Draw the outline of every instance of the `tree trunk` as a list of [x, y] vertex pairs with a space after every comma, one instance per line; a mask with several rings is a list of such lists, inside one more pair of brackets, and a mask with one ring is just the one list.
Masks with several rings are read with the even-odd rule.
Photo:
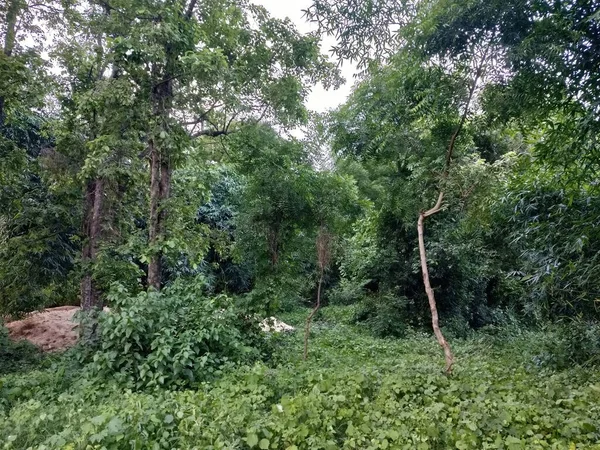
[[[6, 32], [4, 38], [3, 48], [2, 49], [5, 57], [11, 57], [13, 52], [15, 43], [18, 18], [21, 7], [19, 0], [9, 0], [6, 16]], [[0, 130], [4, 126], [5, 120], [5, 97], [0, 94]]]
[[[440, 188], [438, 199], [434, 207], [426, 211], [421, 211], [419, 215], [417, 227], [418, 231], [419, 250], [423, 281], [428, 299], [432, 317], [432, 326], [437, 340], [444, 351], [446, 366], [446, 373], [450, 374], [452, 371], [454, 359], [451, 349], [448, 343], [445, 339], [439, 327], [439, 320], [435, 295], [430, 283], [424, 237], [424, 219], [437, 213], [441, 210], [444, 194], [443, 190]], [[468, 97], [457, 127], [451, 137], [446, 154], [444, 169], [442, 173], [442, 179], [447, 179], [448, 177], [456, 141], [462, 130], [468, 115], [471, 103], [473, 99], [479, 78], [482, 76], [483, 71], [491, 44], [486, 46], [477, 65], [475, 75], [469, 90]]]
[[82, 251], [82, 260], [84, 267], [84, 274], [82, 278], [80, 286], [81, 292], [81, 309], [88, 310], [102, 307], [102, 302], [99, 291], [93, 278], [91, 266], [95, 263], [97, 255], [99, 237], [101, 230], [101, 216], [103, 208], [105, 186], [105, 182], [102, 177], [88, 182], [85, 194], [85, 207], [83, 229], [83, 233], [84, 243]]
[[[157, 290], [161, 290], [162, 278], [162, 271], [161, 262], [163, 253], [160, 245], [165, 233], [165, 221], [167, 216], [166, 201], [170, 195], [171, 174], [172, 170], [168, 153], [166, 148], [160, 148], [157, 141], [157, 137], [153, 136], [149, 142], [150, 172], [150, 211], [149, 234], [149, 244], [152, 249], [148, 270], [148, 287], [152, 287]], [[168, 123], [170, 119], [173, 99], [172, 70], [166, 70], [162, 80], [154, 86], [152, 92], [153, 114], [161, 132], [168, 132]], [[174, 62], [169, 60], [167, 67], [172, 68]], [[170, 56], [170, 48], [166, 53]]]
[[[151, 248], [158, 245], [159, 231], [159, 220], [160, 190], [160, 157], [153, 141], [150, 144], [150, 170], [151, 174], [150, 185], [150, 209], [149, 232], [149, 244]], [[161, 254], [157, 249], [153, 249], [148, 267], [148, 287], [153, 287], [157, 290], [160, 290], [161, 280], [161, 266], [160, 262], [161, 258]]]
[[[166, 202], [170, 196], [171, 182], [171, 174], [172, 170], [167, 158], [159, 154], [155, 146], [152, 145], [150, 165], [151, 169], [150, 204], [150, 216], [149, 239], [150, 246], [155, 246], [159, 244], [165, 233], [165, 223], [167, 215]], [[162, 250], [158, 249], [153, 252], [148, 268], [148, 286], [160, 291], [162, 279], [161, 275], [162, 267], [161, 261], [162, 255]]]
[[430, 283], [424, 237], [424, 222], [425, 218], [436, 213], [440, 210], [443, 197], [443, 193], [440, 193], [437, 204], [431, 209], [425, 212], [421, 212], [419, 215], [417, 230], [418, 228], [418, 234], [419, 250], [422, 273], [423, 280], [429, 303], [432, 319], [432, 327], [437, 340], [439, 344], [443, 349], [445, 357], [446, 367], [446, 373], [451, 374], [454, 358], [450, 346], [444, 337], [439, 325], [439, 320], [435, 295]]
[[[167, 216], [166, 202], [170, 196], [172, 168], [171, 160], [166, 148], [160, 148], [155, 136], [149, 140], [148, 151], [150, 162], [150, 209], [149, 232], [149, 244], [152, 249], [148, 270], [147, 282], [149, 287], [160, 290], [162, 282], [162, 267], [161, 263], [163, 252], [159, 245], [164, 238], [166, 230], [165, 223]], [[177, 58], [175, 51], [170, 44], [165, 44], [166, 61], [163, 72], [156, 64], [152, 71], [153, 79], [159, 81], [152, 87], [151, 100], [154, 117], [161, 131], [167, 132], [173, 106], [173, 83]], [[184, 20], [189, 21], [192, 17], [198, 0], [191, 0], [181, 12]]]
[[316, 314], [320, 307], [321, 294], [323, 277], [323, 270], [321, 270], [318, 284], [317, 299], [315, 307], [310, 314], [307, 319], [305, 327], [304, 348], [303, 360], [307, 360], [308, 350], [308, 343], [310, 330], [311, 322], [315, 314]]
[[274, 271], [278, 263], [279, 251], [279, 225], [275, 225], [268, 228], [267, 233], [267, 238], [268, 250], [270, 257], [271, 263], [271, 267]]
[[306, 322], [304, 344], [304, 360], [307, 360], [308, 350], [308, 344], [311, 322], [314, 316], [320, 308], [322, 285], [325, 271], [329, 264], [330, 258], [330, 250], [331, 236], [322, 220], [316, 242], [317, 258], [319, 269], [319, 278], [317, 294], [317, 299], [315, 307], [308, 317]]

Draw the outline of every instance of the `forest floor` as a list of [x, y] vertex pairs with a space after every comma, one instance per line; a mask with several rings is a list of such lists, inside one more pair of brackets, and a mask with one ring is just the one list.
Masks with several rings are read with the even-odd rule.
[[297, 332], [273, 334], [274, 351], [268, 360], [253, 365], [229, 367], [210, 381], [200, 383], [193, 389], [136, 391], [123, 385], [121, 380], [99, 379], [79, 367], [67, 354], [50, 356], [41, 366], [0, 376], [0, 441], [6, 449], [279, 449], [283, 450], [316, 449], [508, 449], [600, 449], [600, 370], [596, 367], [553, 368], [548, 352], [557, 338], [548, 332], [513, 329], [491, 330], [460, 339], [449, 335], [457, 359], [453, 376], [443, 375], [444, 358], [431, 334], [410, 332], [403, 339], [382, 339], [371, 336], [362, 326], [351, 325], [352, 308], [328, 307], [319, 312], [311, 334], [308, 362], [302, 360], [303, 335], [302, 324], [310, 310], [299, 310], [280, 317], [297, 328]]
[[13, 321], [6, 324], [9, 331], [10, 338], [16, 341], [25, 339], [38, 347], [44, 351], [57, 351], [64, 350], [73, 346], [77, 342], [78, 336], [77, 324], [73, 320], [73, 316], [81, 308], [74, 306], [60, 306], [33, 313], [21, 320]]

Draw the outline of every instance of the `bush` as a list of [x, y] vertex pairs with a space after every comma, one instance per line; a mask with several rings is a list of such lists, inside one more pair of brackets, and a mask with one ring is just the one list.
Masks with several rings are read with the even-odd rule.
[[409, 325], [407, 314], [408, 299], [405, 297], [396, 297], [389, 294], [384, 296], [371, 296], [362, 302], [355, 314], [354, 319], [354, 323], [364, 323], [369, 330], [377, 337], [404, 337], [408, 329]]
[[110, 313], [101, 314], [99, 318], [99, 344], [90, 352], [85, 346], [79, 349], [80, 357], [85, 361], [92, 360], [88, 368], [95, 374], [114, 377], [121, 382], [136, 388], [169, 387], [173, 388], [190, 386], [216, 375], [223, 366], [232, 362], [246, 362], [259, 358], [262, 339], [257, 320], [247, 317], [235, 308], [231, 299], [223, 295], [212, 298], [202, 297], [202, 285], [197, 282], [190, 284], [177, 283], [161, 292], [141, 293], [133, 297], [122, 287], [116, 286], [108, 298], [114, 306]]
[[543, 343], [543, 349], [537, 360], [538, 364], [546, 365], [558, 369], [566, 369], [573, 366], [587, 366], [600, 364], [600, 324], [596, 322], [589, 322], [579, 318], [566, 321], [551, 327], [550, 332], [546, 333]]
[[329, 291], [328, 294], [329, 303], [333, 305], [348, 305], [357, 303], [364, 299], [366, 292], [365, 287], [371, 280], [362, 280], [358, 281], [342, 278], [337, 286]]
[[16, 342], [10, 341], [8, 329], [0, 322], [0, 375], [25, 369], [30, 367], [36, 364], [41, 360], [42, 354], [37, 347], [27, 341], [23, 340]]
[[281, 351], [282, 363], [275, 368], [259, 363], [249, 367], [239, 367], [213, 382], [199, 384], [195, 390], [132, 392], [113, 383], [81, 380], [64, 385], [65, 375], [55, 370], [1, 378], [0, 380], [0, 441], [4, 450], [37, 449], [249, 449], [313, 450], [318, 449], [504, 449], [596, 449], [600, 440], [599, 371], [575, 368], [563, 372], [539, 371], [526, 366], [543, 333], [530, 333], [516, 340], [499, 339], [493, 344], [478, 339], [458, 340], [454, 346], [458, 362], [454, 375], [449, 377], [442, 374], [443, 361], [439, 347], [432, 337], [414, 334], [402, 340], [376, 339], [348, 325], [315, 329], [309, 361], [301, 361], [302, 333], [287, 334]]

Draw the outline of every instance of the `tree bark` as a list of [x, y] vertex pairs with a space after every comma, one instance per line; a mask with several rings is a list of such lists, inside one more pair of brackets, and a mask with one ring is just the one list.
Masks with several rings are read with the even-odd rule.
[[[159, 215], [160, 193], [160, 158], [158, 151], [152, 140], [150, 143], [150, 208], [149, 231], [149, 244], [151, 248], [158, 245], [159, 231]], [[161, 255], [158, 250], [152, 249], [152, 253], [148, 267], [148, 287], [153, 287], [157, 290], [160, 290], [161, 278], [161, 265], [160, 263]]]
[[424, 219], [427, 217], [436, 213], [440, 210], [443, 198], [443, 192], [440, 192], [436, 205], [431, 209], [425, 212], [421, 212], [419, 216], [417, 229], [418, 233], [419, 250], [422, 273], [423, 280], [430, 308], [432, 319], [432, 327], [437, 340], [439, 344], [443, 349], [445, 357], [446, 367], [446, 373], [451, 373], [454, 361], [454, 358], [450, 346], [444, 337], [439, 325], [439, 319], [435, 297], [435, 295], [430, 283], [424, 237]]
[[[147, 278], [148, 286], [157, 290], [161, 290], [162, 280], [162, 260], [163, 252], [160, 245], [165, 236], [166, 230], [165, 224], [168, 213], [166, 206], [166, 202], [170, 196], [171, 186], [172, 165], [168, 149], [159, 146], [156, 135], [149, 140], [148, 153], [150, 160], [150, 197], [149, 244], [152, 250], [148, 267], [148, 274]], [[165, 47], [166, 60], [163, 71], [156, 64], [152, 72], [153, 79], [159, 81], [152, 87], [151, 98], [154, 118], [160, 130], [168, 132], [169, 123], [173, 106], [173, 82], [175, 78], [175, 68], [177, 60], [177, 56], [171, 45], [167, 43]], [[191, 0], [181, 12], [182, 19], [187, 21], [191, 20], [198, 0]]]
[[[164, 238], [165, 228], [165, 223], [167, 216], [166, 202], [170, 196], [172, 168], [165, 156], [160, 154], [155, 146], [151, 143], [151, 155], [150, 160], [151, 174], [150, 197], [150, 210], [149, 241], [150, 247], [160, 245], [160, 240]], [[162, 270], [161, 258], [162, 260], [162, 250], [155, 249], [150, 260], [148, 268], [148, 286], [160, 291], [162, 280], [161, 274]]]
[[[9, 0], [6, 16], [6, 32], [4, 38], [3, 48], [2, 49], [5, 57], [11, 57], [13, 52], [16, 38], [17, 25], [20, 8], [21, 9], [19, 0]], [[5, 120], [5, 97], [0, 94], [0, 129], [4, 126]]]
[[[149, 142], [150, 172], [150, 211], [149, 234], [149, 244], [152, 249], [148, 270], [148, 287], [152, 287], [157, 290], [161, 290], [162, 278], [162, 266], [161, 262], [163, 252], [159, 245], [164, 238], [165, 228], [165, 221], [167, 217], [166, 202], [170, 194], [171, 168], [167, 148], [158, 146], [159, 142], [157, 136], [153, 136]], [[153, 114], [161, 132], [168, 132], [168, 124], [170, 119], [173, 99], [172, 72], [173, 61], [168, 61], [162, 80], [153, 87], [151, 99], [153, 106]], [[172, 58], [169, 47], [166, 54]]]
[[102, 300], [95, 281], [93, 277], [91, 265], [95, 263], [98, 249], [98, 242], [101, 231], [101, 219], [103, 208], [105, 188], [105, 182], [103, 178], [98, 178], [87, 183], [85, 195], [85, 207], [83, 229], [83, 233], [84, 243], [82, 251], [82, 261], [84, 265], [84, 274], [80, 283], [81, 297], [81, 309], [88, 310], [102, 307]]

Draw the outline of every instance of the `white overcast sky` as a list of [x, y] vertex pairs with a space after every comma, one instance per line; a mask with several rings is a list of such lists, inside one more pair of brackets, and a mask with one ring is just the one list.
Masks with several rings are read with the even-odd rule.
[[[354, 81], [353, 76], [356, 71], [355, 66], [346, 61], [341, 68], [342, 74], [346, 80], [346, 84], [335, 90], [331, 89], [327, 91], [320, 85], [314, 86], [307, 102], [307, 107], [312, 110], [322, 112], [336, 107], [345, 101], [351, 90]], [[254, 3], [264, 6], [274, 17], [282, 19], [288, 17], [295, 23], [300, 32], [306, 33], [315, 30], [316, 26], [306, 21], [303, 17], [302, 10], [308, 8], [311, 4], [313, 0], [254, 0]], [[322, 51], [330, 56], [329, 50], [335, 42], [334, 37], [328, 36], [322, 40]]]

